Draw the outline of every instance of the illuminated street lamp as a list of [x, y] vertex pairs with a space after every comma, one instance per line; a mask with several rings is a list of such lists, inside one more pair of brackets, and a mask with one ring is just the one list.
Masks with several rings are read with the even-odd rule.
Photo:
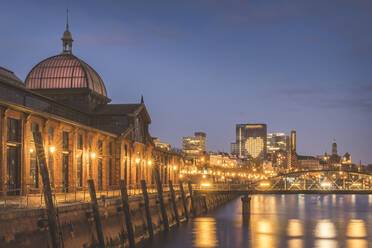
[[32, 153], [34, 152], [33, 148], [30, 148], [29, 152]]
[[53, 153], [55, 152], [55, 147], [53, 146], [50, 147], [50, 152]]
[[148, 160], [148, 165], [151, 166], [152, 165], [152, 161], [150, 160]]
[[95, 153], [91, 153], [91, 157], [93, 160], [96, 156], [96, 154]]
[[137, 164], [140, 162], [140, 158], [136, 158], [135, 161]]

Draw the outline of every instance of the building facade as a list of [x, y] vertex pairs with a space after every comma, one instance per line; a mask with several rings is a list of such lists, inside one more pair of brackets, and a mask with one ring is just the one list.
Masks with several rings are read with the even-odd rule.
[[236, 124], [236, 142], [231, 144], [231, 153], [240, 157], [245, 158], [250, 157], [256, 159], [264, 159], [266, 155], [267, 149], [267, 128], [266, 124]]
[[130, 104], [109, 104], [110, 100], [107, 95], [105, 86], [99, 74], [91, 67], [72, 53], [72, 37], [67, 24], [62, 40], [63, 44], [62, 53], [44, 60], [37, 64], [27, 76], [24, 83], [9, 70], [0, 67], [0, 186], [3, 194], [14, 195], [31, 193], [42, 188], [32, 131], [41, 132], [52, 189], [59, 191], [67, 192], [87, 186], [87, 179], [94, 179], [97, 190], [104, 190], [119, 186], [119, 180], [125, 180], [129, 184], [138, 184], [142, 180], [146, 180], [149, 184], [154, 182], [153, 173], [154, 167], [159, 168], [162, 181], [166, 183], [170, 180], [177, 181], [178, 171], [184, 162], [182, 156], [165, 150], [156, 148], [148, 131], [151, 120], [143, 100], [138, 103]]
[[321, 166], [319, 159], [316, 158], [311, 156], [298, 156], [298, 169], [303, 170], [319, 170], [323, 169], [323, 166]]
[[269, 133], [267, 136], [267, 153], [274, 153], [278, 151], [287, 151], [288, 149], [288, 144], [287, 142], [288, 140], [287, 136], [283, 133]]
[[183, 137], [182, 140], [182, 151], [186, 158], [193, 158], [201, 155], [206, 152], [206, 134], [203, 132], [195, 132], [193, 137]]

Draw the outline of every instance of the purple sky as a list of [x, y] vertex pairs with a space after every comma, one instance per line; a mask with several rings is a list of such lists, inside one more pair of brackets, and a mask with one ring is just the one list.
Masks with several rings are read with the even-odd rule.
[[267, 123], [268, 132], [289, 132], [293, 129], [297, 131], [299, 153], [309, 155], [330, 153], [332, 140], [336, 138], [340, 154], [351, 153], [353, 162], [372, 163], [372, 1], [368, 0], [282, 0], [252, 1], [244, 0], [132, 1], [97, 0], [75, 1], [28, 1], [10, 0], [1, 2], [0, 15], [0, 65], [14, 71], [23, 80], [33, 66], [43, 59], [60, 53], [62, 48], [60, 39], [64, 30], [66, 7], [70, 8], [70, 29], [74, 38], [73, 53], [91, 65], [102, 77], [113, 103], [128, 103], [139, 102], [141, 93], [152, 118], [151, 134], [177, 147], [181, 147], [181, 136], [190, 136], [196, 131], [206, 131], [208, 151], [229, 151], [230, 143], [235, 140], [235, 123]]

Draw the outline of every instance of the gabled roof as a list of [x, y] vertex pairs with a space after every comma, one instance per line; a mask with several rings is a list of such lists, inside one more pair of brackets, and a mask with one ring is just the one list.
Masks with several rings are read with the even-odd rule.
[[96, 109], [94, 113], [95, 115], [104, 116], [110, 116], [129, 115], [138, 115], [142, 110], [149, 124], [150, 122], [151, 124], [151, 119], [147, 111], [144, 103], [139, 103], [141, 104], [108, 104], [100, 106]]
[[96, 115], [123, 115], [132, 114], [138, 111], [142, 104], [106, 104], [108, 105], [104, 105], [97, 108], [95, 112]]

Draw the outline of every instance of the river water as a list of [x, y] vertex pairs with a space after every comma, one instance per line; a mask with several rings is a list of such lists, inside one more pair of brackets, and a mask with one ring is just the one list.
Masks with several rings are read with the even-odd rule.
[[240, 197], [205, 216], [192, 219], [189, 223], [185, 223], [169, 232], [168, 234], [159, 236], [151, 243], [144, 245], [145, 248], [187, 248], [191, 247], [200, 248], [211, 248], [215, 247], [230, 248], [250, 247], [259, 248], [284, 247], [296, 248], [309, 247], [332, 248], [341, 247], [354, 248], [363, 248], [372, 247], [372, 195], [253, 195], [251, 202], [251, 216], [248, 223], [242, 221], [241, 201]]

